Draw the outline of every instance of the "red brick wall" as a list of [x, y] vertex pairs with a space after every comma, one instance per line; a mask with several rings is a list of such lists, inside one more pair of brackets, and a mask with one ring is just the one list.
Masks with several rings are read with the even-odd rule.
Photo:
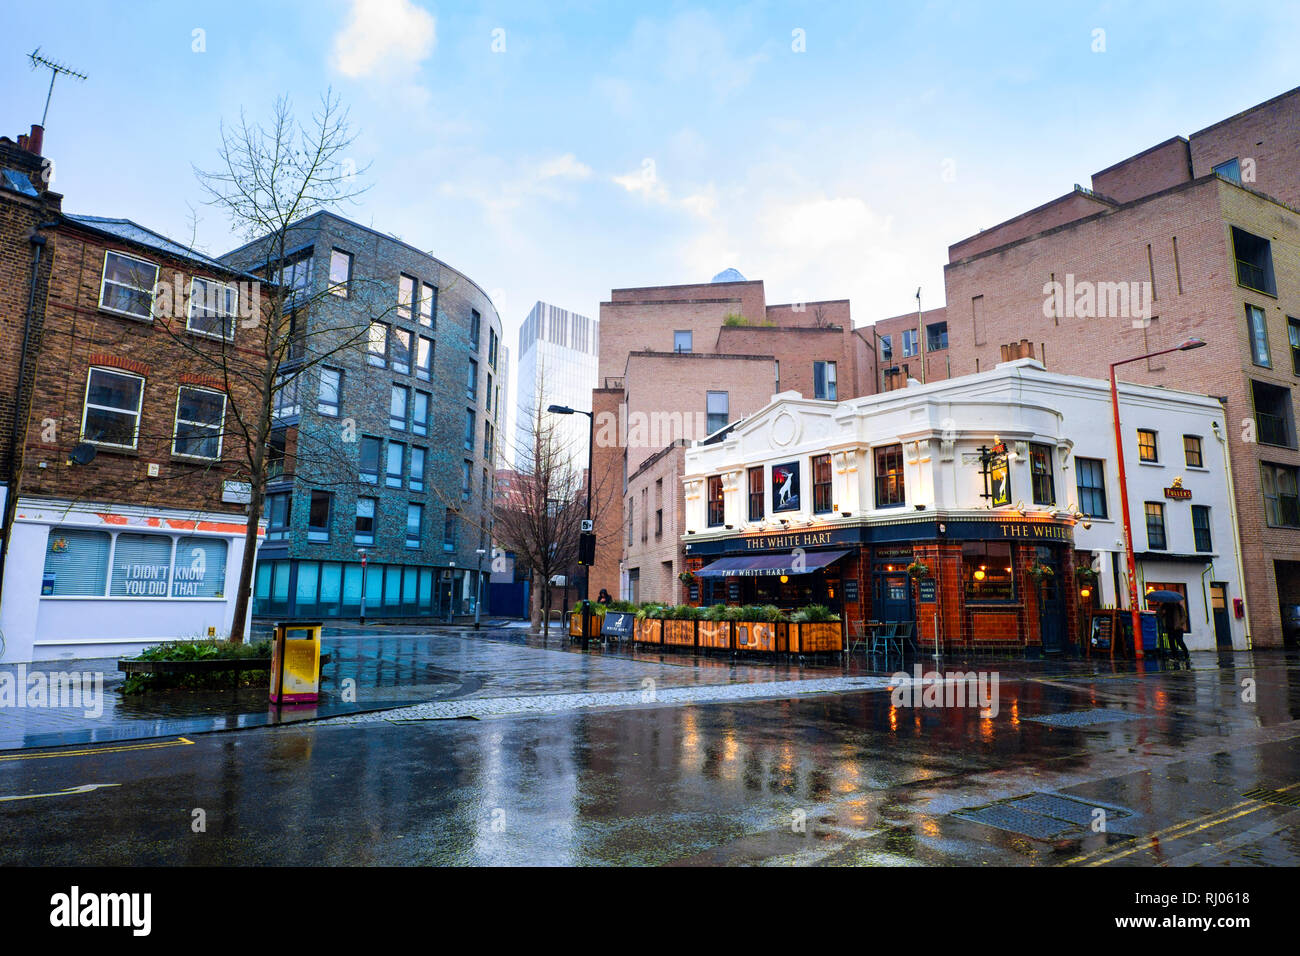
[[949, 247], [949, 262], [955, 262], [1060, 225], [1112, 208], [1108, 203], [1077, 190], [954, 244]]
[[1295, 207], [1300, 207], [1300, 87], [1191, 135], [1190, 145], [1193, 174], [1198, 177], [1209, 174], [1213, 166], [1236, 157], [1242, 160], [1254, 159], [1256, 180], [1244, 184]]
[[[194, 267], [68, 226], [59, 227], [45, 319], [45, 329], [26, 445], [23, 492], [32, 495], [187, 509], [239, 512], [243, 507], [221, 502], [223, 478], [247, 478], [243, 446], [234, 432], [236, 427], [231, 405], [238, 402], [246, 412], [254, 407], [256, 391], [249, 385], [232, 377], [221, 464], [196, 463], [171, 455], [178, 387], [183, 376], [213, 378], [214, 366], [200, 355], [221, 351], [218, 341], [184, 331], [184, 313], [173, 319], [157, 316], [152, 323], [115, 315], [98, 308], [105, 250], [110, 248], [159, 263], [159, 281], [171, 281], [174, 272], [181, 273], [184, 288]], [[93, 363], [126, 369], [146, 377], [136, 451], [100, 448], [89, 465], [66, 465], [68, 453], [79, 441], [88, 369]], [[260, 333], [237, 330], [235, 346], [261, 338]], [[157, 463], [160, 473], [155, 479], [146, 476], [149, 463]], [[46, 441], [52, 422], [55, 440]]]
[[1191, 180], [1191, 163], [1188, 140], [1177, 137], [1092, 175], [1093, 190], [1122, 204]]

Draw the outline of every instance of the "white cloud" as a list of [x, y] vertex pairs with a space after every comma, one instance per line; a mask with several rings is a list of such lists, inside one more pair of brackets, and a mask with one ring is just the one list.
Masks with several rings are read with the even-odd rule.
[[339, 72], [354, 79], [374, 74], [389, 74], [411, 72], [432, 52], [436, 37], [436, 24], [433, 15], [408, 0], [352, 0], [350, 15], [346, 23], [335, 37], [332, 64]]
[[577, 160], [573, 153], [567, 153], [544, 162], [538, 167], [536, 179], [545, 180], [555, 178], [581, 180], [589, 179], [592, 172], [591, 168]]

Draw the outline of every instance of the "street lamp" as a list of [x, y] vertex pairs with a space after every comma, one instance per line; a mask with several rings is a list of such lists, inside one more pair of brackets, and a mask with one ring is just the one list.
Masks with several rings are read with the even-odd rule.
[[[591, 487], [593, 467], [594, 435], [594, 413], [557, 404], [550, 404], [547, 409], [549, 413], [565, 415], [580, 414], [588, 415], [589, 421], [589, 431], [586, 500], [586, 526], [591, 527], [592, 491]], [[584, 565], [584, 571], [581, 581], [579, 597], [583, 602], [582, 647], [585, 651], [588, 647], [588, 636], [590, 616], [590, 606], [588, 601], [589, 587], [590, 565]]]
[[1149, 353], [1109, 364], [1109, 372], [1113, 422], [1122, 509], [1122, 518], [1128, 578], [1129, 599], [1136, 659], [1144, 659], [1141, 629], [1141, 620], [1136, 579], [1136, 565], [1127, 489], [1125, 464], [1116, 377], [1116, 367], [1176, 351], [1189, 351], [1206, 345], [1204, 340], [1189, 338], [1177, 346]]
[[475, 618], [474, 627], [476, 630], [480, 628], [481, 606], [483, 589], [482, 588], [482, 569], [483, 557], [487, 552], [484, 548], [479, 548], [475, 550], [478, 557], [477, 586], [475, 609]]

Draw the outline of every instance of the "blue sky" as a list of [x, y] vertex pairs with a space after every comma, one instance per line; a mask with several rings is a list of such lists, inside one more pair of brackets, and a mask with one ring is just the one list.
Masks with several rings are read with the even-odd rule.
[[[198, 247], [215, 254], [235, 245], [228, 222], [203, 203], [191, 166], [212, 166], [220, 120], [264, 115], [281, 92], [306, 112], [331, 85], [350, 107], [358, 166], [370, 165], [362, 203], [339, 212], [424, 248], [468, 273], [496, 298], [513, 351], [519, 324], [536, 298], [594, 316], [613, 287], [704, 281], [728, 266], [766, 282], [769, 302], [850, 297], [856, 325], [913, 309], [918, 285], [927, 309], [942, 304], [947, 245], [1088, 182], [1091, 173], [1173, 135], [1189, 133], [1296, 85], [1294, 44], [1300, 25], [1296, 5], [1163, 3], [669, 4], [531, 3], [448, 4], [419, 0], [103, 3], [51, 1], [8, 6], [0, 60], [0, 130], [12, 137], [40, 118], [49, 74], [31, 71], [25, 56], [34, 47], [89, 74], [89, 82], [57, 84], [45, 143], [67, 211], [125, 217], [184, 240], [198, 211]], [[194, 30], [203, 30], [204, 52], [194, 52]]]

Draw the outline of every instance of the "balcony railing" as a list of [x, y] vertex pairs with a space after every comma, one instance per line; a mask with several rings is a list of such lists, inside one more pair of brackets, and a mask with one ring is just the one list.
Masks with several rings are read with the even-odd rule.
[[1271, 295], [1272, 291], [1268, 286], [1266, 270], [1246, 260], [1238, 258], [1236, 261], [1238, 284], [1256, 291]]
[[1293, 443], [1291, 439], [1289, 423], [1285, 416], [1269, 414], [1258, 410], [1256, 416], [1258, 432], [1258, 440], [1264, 444], [1291, 447]]

